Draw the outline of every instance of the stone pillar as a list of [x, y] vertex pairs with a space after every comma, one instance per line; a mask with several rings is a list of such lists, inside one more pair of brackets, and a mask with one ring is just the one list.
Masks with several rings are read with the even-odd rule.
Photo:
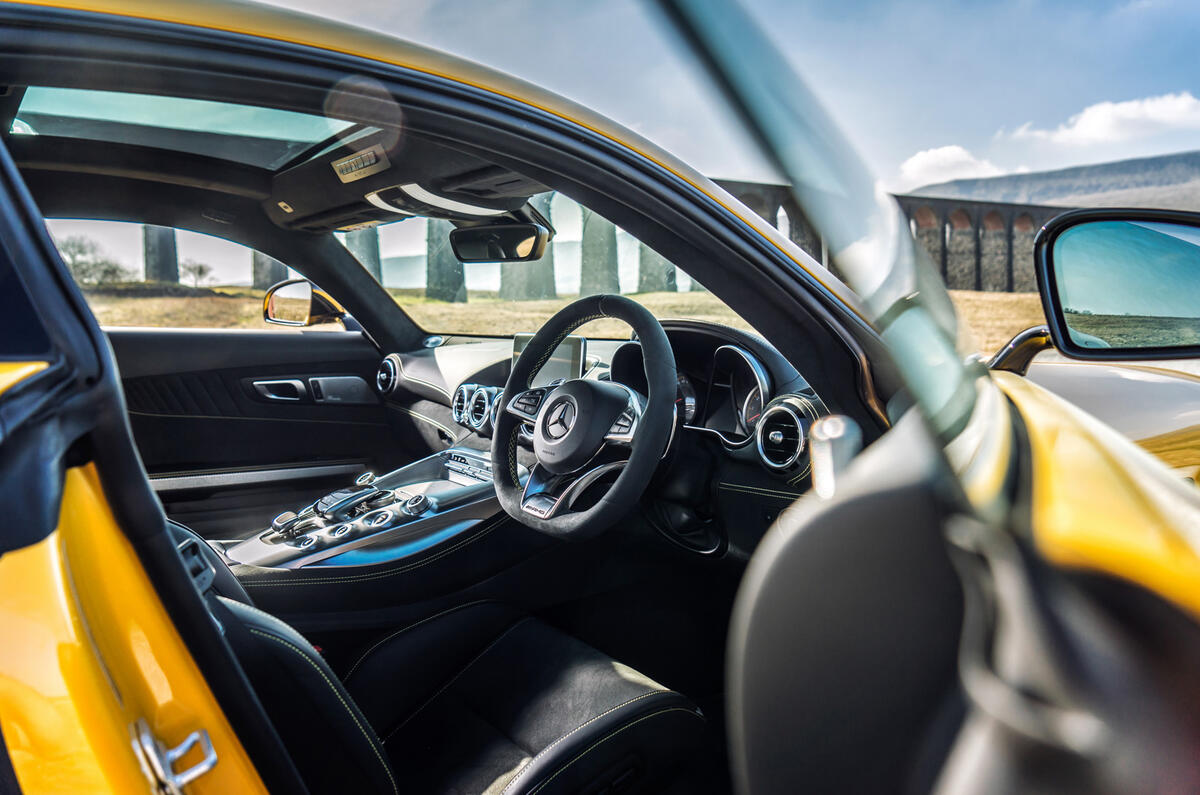
[[453, 226], [449, 221], [428, 218], [427, 225], [426, 294], [429, 299], [448, 302], [467, 302], [467, 296], [463, 266], [454, 255], [448, 236]]
[[978, 238], [977, 230], [971, 225], [969, 217], [958, 216], [957, 227], [955, 217], [961, 210], [951, 214], [948, 230], [946, 281], [948, 289], [976, 290]]
[[821, 238], [798, 206], [793, 203], [785, 205], [789, 221], [789, 239], [817, 261], [822, 263], [823, 247]]
[[940, 269], [943, 263], [944, 231], [937, 226], [932, 227], [918, 227], [916, 231], [916, 240], [928, 254], [932, 264]]
[[993, 211], [986, 214], [981, 225], [980, 266], [980, 286], [982, 290], [990, 292], [1003, 292], [1009, 290], [1009, 271], [1008, 256], [1009, 237], [1007, 220], [997, 212]]
[[1037, 226], [1027, 217], [1014, 219], [1012, 235], [1012, 292], [1037, 292], [1036, 276], [1034, 268], [1033, 245], [1036, 234]]
[[149, 225], [143, 225], [143, 236], [145, 272], [145, 280], [151, 281], [178, 283], [179, 277], [175, 228]]
[[256, 289], [265, 290], [277, 283], [286, 280], [288, 276], [287, 265], [269, 256], [257, 251], [252, 251], [252, 287]]
[[[544, 255], [537, 261], [502, 263], [499, 296], [503, 300], [532, 300], [556, 298], [555, 265], [553, 241], [547, 245]], [[554, 194], [547, 192], [530, 198], [530, 204], [549, 221], [551, 220], [551, 201]]]
[[619, 293], [618, 254], [615, 226], [605, 218], [581, 206], [582, 222], [581, 265], [580, 297], [604, 293]]
[[345, 237], [346, 247], [351, 253], [363, 266], [378, 283], [383, 284], [381, 256], [378, 227], [370, 227], [350, 232]]
[[974, 290], [983, 290], [982, 257], [983, 225], [980, 217], [978, 212], [972, 220], [975, 233], [974, 238]]
[[941, 236], [941, 243], [940, 247], [941, 255], [938, 263], [941, 275], [946, 285], [949, 286], [949, 241], [951, 228], [948, 216], [943, 212], [939, 217], [939, 232]]
[[639, 243], [638, 254], [639, 264], [637, 293], [658, 292], [677, 292], [677, 278], [675, 266], [655, 251], [643, 243]]

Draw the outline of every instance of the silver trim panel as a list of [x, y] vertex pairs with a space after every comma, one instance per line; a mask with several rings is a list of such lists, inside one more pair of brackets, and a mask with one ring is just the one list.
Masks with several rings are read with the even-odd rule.
[[154, 492], [191, 490], [273, 484], [278, 482], [347, 475], [363, 471], [364, 464], [333, 464], [304, 467], [291, 467], [271, 469], [258, 469], [229, 472], [202, 473], [190, 475], [153, 476], [149, 479]]

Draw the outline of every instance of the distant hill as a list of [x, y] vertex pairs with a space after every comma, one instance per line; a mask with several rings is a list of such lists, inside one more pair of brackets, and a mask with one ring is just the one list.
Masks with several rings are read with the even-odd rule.
[[910, 193], [916, 195], [1028, 204], [1071, 206], [1132, 206], [1180, 209], [1200, 211], [1200, 151], [1188, 152], [1046, 171], [972, 179], [962, 179], [923, 186]]

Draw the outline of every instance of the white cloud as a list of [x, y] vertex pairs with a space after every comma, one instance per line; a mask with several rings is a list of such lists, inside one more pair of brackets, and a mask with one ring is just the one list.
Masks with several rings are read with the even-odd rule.
[[1127, 141], [1172, 131], [1200, 130], [1200, 101], [1188, 91], [1120, 102], [1104, 102], [1093, 104], [1053, 129], [1037, 129], [1029, 121], [1011, 133], [1012, 138], [1020, 140], [1043, 140], [1062, 145], [1089, 145]]
[[964, 178], [991, 177], [1004, 173], [1001, 169], [985, 159], [976, 157], [961, 145], [948, 145], [920, 151], [905, 160], [900, 167], [900, 189], [907, 190], [929, 184]]

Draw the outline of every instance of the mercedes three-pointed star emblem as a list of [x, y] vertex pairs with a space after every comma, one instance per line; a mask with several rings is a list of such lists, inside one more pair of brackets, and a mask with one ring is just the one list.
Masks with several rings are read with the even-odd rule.
[[545, 431], [548, 438], [557, 440], [565, 436], [572, 428], [575, 420], [576, 410], [574, 404], [569, 400], [562, 400], [550, 408], [545, 424]]

